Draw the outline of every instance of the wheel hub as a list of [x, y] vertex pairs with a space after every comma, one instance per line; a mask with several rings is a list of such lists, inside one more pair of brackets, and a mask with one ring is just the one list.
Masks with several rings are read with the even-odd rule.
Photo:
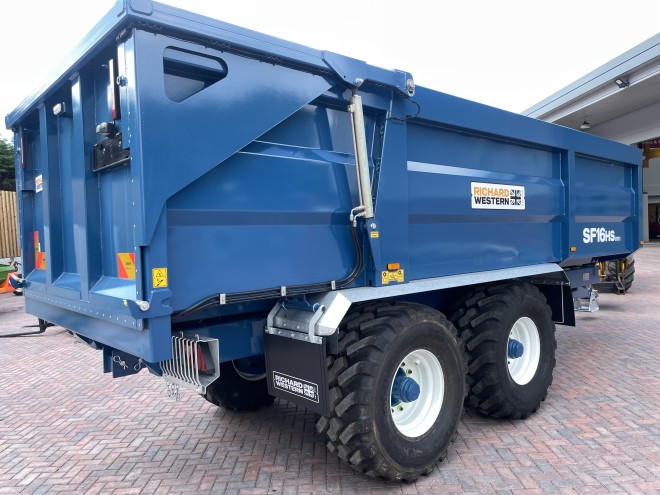
[[511, 338], [508, 343], [508, 354], [509, 358], [514, 359], [520, 358], [524, 352], [524, 348], [523, 344], [519, 341]]
[[390, 407], [392, 419], [396, 428], [405, 436], [414, 438], [423, 435], [432, 427], [440, 413], [442, 406], [445, 390], [444, 375], [442, 367], [436, 356], [428, 350], [418, 349], [408, 354], [401, 362], [395, 373], [392, 381], [390, 397]]
[[413, 378], [407, 377], [402, 368], [399, 368], [395, 377], [392, 388], [391, 399], [391, 405], [395, 406], [401, 402], [406, 403], [414, 402], [419, 398], [420, 392], [420, 388], [418, 383]]

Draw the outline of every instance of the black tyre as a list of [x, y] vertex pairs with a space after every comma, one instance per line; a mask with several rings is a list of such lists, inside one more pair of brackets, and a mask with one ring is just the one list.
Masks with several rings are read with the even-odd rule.
[[635, 272], [635, 263], [634, 258], [630, 257], [629, 261], [624, 274], [623, 280], [623, 284], [626, 292], [631, 288], [634, 280]]
[[[465, 392], [465, 366], [454, 326], [440, 313], [425, 306], [409, 303], [381, 303], [362, 306], [348, 314], [340, 328], [339, 355], [329, 358], [330, 391], [332, 414], [317, 421], [317, 431], [327, 436], [327, 447], [355, 469], [369, 476], [395, 480], [411, 481], [431, 471], [438, 460], [444, 457], [456, 431], [461, 414]], [[417, 385], [417, 395], [408, 393], [416, 388], [411, 382]]]
[[552, 382], [556, 347], [555, 328], [550, 309], [544, 297], [535, 286], [525, 283], [497, 285], [476, 289], [465, 297], [451, 317], [459, 332], [464, 345], [468, 364], [467, 378], [469, 393], [466, 404], [489, 416], [500, 418], [525, 418], [538, 409], [541, 402], [546, 398], [548, 389]]
[[265, 373], [256, 374], [251, 370], [243, 371], [241, 366], [242, 362], [221, 362], [220, 369], [220, 377], [208, 387], [204, 396], [209, 402], [226, 409], [238, 411], [250, 411], [271, 405], [275, 398], [268, 394], [267, 384]]

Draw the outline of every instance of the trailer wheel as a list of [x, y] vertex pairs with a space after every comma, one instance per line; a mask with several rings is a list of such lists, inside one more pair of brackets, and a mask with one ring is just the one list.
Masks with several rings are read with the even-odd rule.
[[[596, 290], [604, 292], [616, 292], [616, 289], [613, 284], [617, 276], [617, 264], [621, 261], [617, 260], [606, 262], [606, 275], [609, 282], [592, 284]], [[629, 291], [633, 284], [635, 275], [635, 261], [632, 255], [628, 257], [628, 262], [622, 278], [623, 285], [625, 292]]]
[[203, 396], [208, 401], [225, 409], [240, 411], [252, 411], [272, 404], [275, 398], [268, 394], [267, 383], [265, 375], [258, 366], [251, 363], [249, 359], [220, 363], [220, 377], [206, 388], [206, 392]]
[[317, 422], [317, 431], [326, 435], [328, 448], [355, 469], [369, 476], [395, 480], [412, 481], [432, 470], [436, 462], [446, 456], [448, 447], [455, 437], [465, 394], [465, 366], [454, 326], [440, 313], [423, 305], [408, 303], [369, 304], [349, 313], [340, 327], [339, 355], [329, 358], [330, 393], [332, 409], [331, 417], [321, 417]]
[[540, 291], [531, 284], [520, 283], [494, 286], [478, 289], [467, 295], [451, 318], [458, 329], [465, 348], [468, 364], [468, 381], [469, 393], [466, 403], [488, 416], [514, 419], [525, 418], [538, 409], [541, 402], [546, 398], [548, 389], [552, 382], [556, 347], [555, 328], [550, 309]]

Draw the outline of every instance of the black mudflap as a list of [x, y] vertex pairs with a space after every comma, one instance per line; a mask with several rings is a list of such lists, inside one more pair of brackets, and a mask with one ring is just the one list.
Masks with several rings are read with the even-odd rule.
[[326, 341], [324, 337], [321, 344], [317, 344], [282, 336], [265, 334], [266, 363], [268, 380], [268, 390], [270, 394], [289, 401], [325, 416], [329, 416], [328, 385], [326, 374]]

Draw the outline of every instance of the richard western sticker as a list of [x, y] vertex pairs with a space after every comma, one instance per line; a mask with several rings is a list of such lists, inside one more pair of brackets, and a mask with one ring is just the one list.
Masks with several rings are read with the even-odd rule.
[[301, 379], [284, 374], [279, 372], [273, 371], [273, 384], [276, 389], [282, 390], [290, 393], [299, 396], [317, 403], [319, 402], [318, 385]]
[[525, 190], [524, 186], [514, 185], [471, 182], [471, 205], [472, 209], [489, 209], [512, 210], [525, 210]]

